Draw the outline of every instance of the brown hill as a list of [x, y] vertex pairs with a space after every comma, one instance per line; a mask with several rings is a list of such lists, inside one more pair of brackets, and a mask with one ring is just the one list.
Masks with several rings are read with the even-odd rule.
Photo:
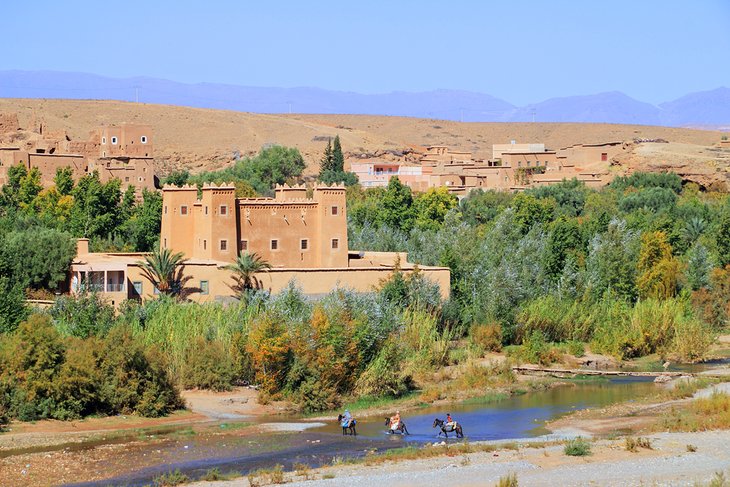
[[[110, 101], [39, 99], [0, 99], [0, 112], [17, 112], [21, 127], [26, 127], [34, 117], [43, 119], [50, 130], [65, 130], [73, 140], [85, 139], [93, 128], [101, 124], [142, 123], [153, 125], [155, 132], [155, 154], [159, 171], [163, 174], [171, 169], [184, 167], [193, 172], [224, 167], [232, 162], [235, 154], [254, 154], [267, 143], [298, 147], [308, 164], [307, 174], [315, 174], [327, 138], [339, 134], [348, 159], [384, 154], [385, 158], [398, 159], [403, 151], [420, 151], [427, 145], [444, 144], [456, 149], [471, 151], [479, 158], [490, 158], [492, 143], [522, 142], [543, 142], [550, 148], [558, 148], [578, 143], [592, 143], [641, 139], [663, 139], [683, 146], [678, 156], [674, 151], [672, 157], [680, 157], [684, 162], [676, 167], [694, 165], [695, 156], [720, 140], [722, 132], [677, 128], [630, 125], [562, 123], [466, 123], [429, 119], [360, 115], [333, 115], [259, 114], [195, 108]], [[631, 157], [626, 158], [627, 168], [652, 168], [666, 158], [667, 154], [656, 150], [632, 150]], [[712, 171], [727, 179], [726, 163], [713, 160]], [[701, 164], [708, 164], [704, 153], [697, 161]]]

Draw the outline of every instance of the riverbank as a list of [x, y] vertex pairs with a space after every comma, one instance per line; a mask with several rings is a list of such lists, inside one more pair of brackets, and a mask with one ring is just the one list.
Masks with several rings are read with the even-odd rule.
[[[724, 471], [727, 477], [730, 466], [730, 452], [727, 448], [728, 433], [724, 430], [698, 433], [661, 433], [650, 436], [651, 449], [640, 448], [635, 452], [626, 451], [624, 440], [602, 440], [592, 443], [592, 454], [584, 457], [571, 457], [564, 454], [562, 444], [534, 447], [527, 446], [489, 451], [393, 462], [379, 463], [376, 467], [365, 464], [334, 466], [308, 471], [309, 481], [294, 473], [284, 474], [289, 487], [313, 487], [350, 486], [365, 487], [429, 485], [450, 486], [475, 486], [496, 485], [499, 479], [516, 473], [520, 486], [574, 486], [593, 485], [610, 486], [661, 485], [693, 485], [697, 482], [709, 482], [717, 471]], [[247, 477], [225, 482], [199, 482], [191, 485], [198, 487], [247, 487], [251, 485]], [[692, 446], [693, 452], [688, 451], [688, 445]], [[429, 448], [446, 448], [439, 446], [433, 446]]]

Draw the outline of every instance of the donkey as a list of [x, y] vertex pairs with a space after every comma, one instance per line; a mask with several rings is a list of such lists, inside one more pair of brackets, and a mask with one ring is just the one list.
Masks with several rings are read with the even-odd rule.
[[397, 432], [401, 434], [408, 435], [409, 435], [406, 425], [403, 421], [400, 421], [396, 428], [394, 430], [391, 426], [390, 422], [390, 418], [386, 417], [385, 420], [385, 426], [389, 426], [389, 431], [388, 429], [389, 434], [393, 434]]
[[356, 419], [351, 419], [345, 426], [343, 423], [343, 415], [339, 413], [338, 417], [338, 421], [342, 426], [342, 435], [350, 435], [357, 436], [356, 427]]
[[447, 439], [448, 437], [448, 432], [455, 432], [457, 438], [463, 438], [463, 430], [461, 425], [456, 421], [453, 426], [451, 425], [447, 425], [442, 419], [436, 418], [433, 423], [433, 428], [439, 427], [441, 431], [436, 435], [439, 436], [443, 433]]

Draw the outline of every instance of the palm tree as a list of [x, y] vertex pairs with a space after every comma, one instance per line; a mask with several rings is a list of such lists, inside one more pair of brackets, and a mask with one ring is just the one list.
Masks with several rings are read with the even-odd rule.
[[171, 296], [177, 296], [181, 294], [184, 288], [184, 284], [189, 278], [183, 277], [183, 272], [185, 259], [183, 253], [173, 253], [169, 248], [164, 248], [145, 256], [145, 262], [138, 262], [142, 270], [142, 274], [153, 283], [155, 287], [161, 294]]
[[233, 278], [236, 283], [230, 287], [238, 293], [239, 297], [243, 297], [249, 291], [260, 287], [261, 283], [254, 274], [271, 269], [272, 267], [269, 263], [256, 253], [249, 254], [247, 251], [238, 256], [236, 262], [225, 267], [225, 269], [232, 271], [234, 274]]

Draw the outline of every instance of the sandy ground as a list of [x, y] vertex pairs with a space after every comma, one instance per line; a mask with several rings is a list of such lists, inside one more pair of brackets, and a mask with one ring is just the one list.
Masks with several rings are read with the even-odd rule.
[[12, 422], [7, 433], [0, 434], [0, 452], [83, 443], [135, 430], [162, 428], [180, 425], [191, 425], [202, 424], [217, 420], [241, 420], [264, 416], [272, 416], [287, 411], [285, 403], [274, 403], [264, 406], [257, 402], [257, 392], [253, 389], [238, 387], [229, 392], [217, 393], [209, 391], [184, 391], [182, 394], [190, 410], [176, 412], [164, 418], [147, 418], [131, 415], [123, 415], [101, 418], [89, 418], [81, 420], [69, 421], [46, 420], [29, 423]]
[[[495, 485], [501, 477], [516, 472], [520, 486], [574, 486], [597, 485], [605, 486], [670, 485], [693, 485], [697, 481], [707, 481], [717, 472], [730, 470], [730, 450], [726, 449], [730, 433], [724, 431], [695, 433], [663, 433], [650, 436], [653, 450], [641, 449], [635, 453], [625, 451], [623, 440], [602, 440], [593, 444], [592, 455], [585, 457], [569, 457], [563, 454], [563, 447], [559, 445], [540, 448], [521, 448], [517, 451], [505, 450], [492, 453], [475, 453], [451, 457], [445, 456], [422, 460], [405, 461], [369, 467], [362, 465], [323, 468], [313, 472], [315, 480], [303, 481], [292, 477], [293, 483], [287, 483], [290, 487], [347, 486], [365, 487], [438, 485], [443, 486], [482, 486]], [[242, 478], [227, 482], [200, 482], [192, 485], [200, 487], [228, 487], [249, 486], [248, 480]], [[696, 445], [697, 451], [693, 453], [687, 451], [687, 444]], [[323, 475], [335, 477], [323, 480]]]
[[0, 99], [0, 112], [18, 112], [21, 126], [27, 127], [33, 115], [45, 119], [49, 131], [66, 130], [73, 140], [86, 140], [90, 130], [101, 124], [144, 123], [154, 126], [153, 143], [158, 170], [183, 167], [195, 172], [223, 167], [231, 162], [235, 152], [245, 155], [256, 153], [264, 144], [280, 144], [298, 148], [309, 165], [306, 174], [315, 174], [326, 143], [322, 137], [339, 135], [345, 152], [361, 154], [379, 151], [411, 149], [420, 151], [427, 145], [444, 144], [455, 149], [471, 151], [479, 158], [490, 158], [492, 144], [516, 140], [520, 142], [544, 142], [549, 148], [559, 148], [574, 144], [661, 138], [678, 143], [708, 146], [720, 140], [721, 132], [674, 128], [631, 125], [559, 123], [465, 123], [428, 119], [359, 115], [338, 115], [256, 114], [231, 111], [109, 101], [34, 99]]

